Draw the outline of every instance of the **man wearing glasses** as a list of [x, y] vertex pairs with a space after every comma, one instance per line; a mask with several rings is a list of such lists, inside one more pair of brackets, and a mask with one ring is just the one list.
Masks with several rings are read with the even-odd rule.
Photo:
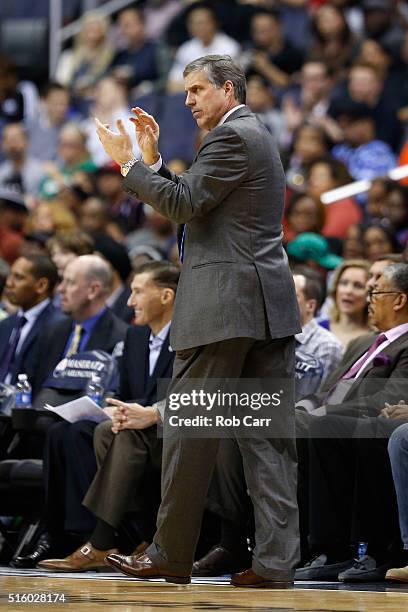
[[[383, 581], [387, 569], [395, 563], [400, 553], [399, 546], [398, 515], [387, 449], [388, 437], [401, 422], [386, 418], [382, 412], [385, 404], [397, 404], [400, 399], [408, 395], [408, 264], [396, 263], [385, 268], [368, 295], [371, 323], [380, 331], [376, 336], [368, 335], [360, 337], [350, 344], [339, 366], [317, 395], [300, 402], [311, 415], [322, 418], [311, 418], [308, 441], [310, 464], [309, 496], [310, 500], [309, 540], [314, 556], [296, 572], [296, 580], [337, 580], [351, 582]], [[361, 541], [369, 546], [353, 560], [353, 547]]]

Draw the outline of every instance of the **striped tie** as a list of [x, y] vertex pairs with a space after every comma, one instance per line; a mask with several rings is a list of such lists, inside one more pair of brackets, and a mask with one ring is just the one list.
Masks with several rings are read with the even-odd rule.
[[82, 328], [80, 324], [76, 324], [74, 330], [73, 336], [69, 347], [66, 353], [66, 357], [69, 357], [74, 354], [78, 352], [79, 347], [81, 338]]

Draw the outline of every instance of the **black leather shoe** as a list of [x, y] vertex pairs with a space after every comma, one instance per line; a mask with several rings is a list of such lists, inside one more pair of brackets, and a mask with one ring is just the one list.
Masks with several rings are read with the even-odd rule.
[[16, 568], [32, 568], [36, 567], [37, 563], [42, 560], [47, 559], [56, 554], [56, 551], [49, 533], [45, 532], [40, 536], [31, 552], [28, 554], [16, 557], [10, 562], [10, 566]]
[[203, 557], [194, 563], [192, 573], [193, 576], [218, 576], [226, 574], [233, 574], [238, 573], [247, 568], [251, 561], [251, 556], [249, 552], [245, 555], [235, 555], [223, 546], [216, 545]]

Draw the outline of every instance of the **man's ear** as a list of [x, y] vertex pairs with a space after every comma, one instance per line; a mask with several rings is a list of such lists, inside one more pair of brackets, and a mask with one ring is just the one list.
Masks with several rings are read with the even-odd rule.
[[173, 290], [169, 288], [165, 288], [162, 292], [161, 301], [164, 306], [168, 306], [169, 304], [173, 303], [175, 296], [174, 292]]
[[406, 307], [407, 307], [408, 302], [408, 298], [407, 294], [403, 293], [399, 293], [397, 297], [397, 301], [394, 304], [394, 310], [398, 310], [398, 311]]
[[40, 277], [36, 282], [35, 284], [37, 293], [39, 294], [43, 294], [47, 292], [49, 288], [49, 282], [47, 278], [45, 277]]

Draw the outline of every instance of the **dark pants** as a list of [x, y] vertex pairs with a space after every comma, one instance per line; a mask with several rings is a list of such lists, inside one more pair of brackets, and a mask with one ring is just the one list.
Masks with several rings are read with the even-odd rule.
[[50, 530], [56, 532], [67, 531], [88, 532], [92, 531], [95, 525], [95, 520], [91, 512], [82, 505], [82, 500], [96, 472], [96, 462], [93, 447], [93, 434], [97, 423], [89, 421], [79, 421], [72, 424], [64, 421], [51, 426], [47, 431], [44, 453], [44, 472], [46, 496], [45, 513], [44, 519], [46, 527]]
[[317, 552], [335, 553], [339, 550], [345, 551], [351, 543], [369, 542], [369, 553], [373, 556], [382, 556], [393, 544], [399, 546], [398, 514], [390, 464], [387, 451], [388, 436], [397, 424], [390, 421], [384, 422], [374, 419], [357, 422], [354, 418], [335, 416], [313, 418], [310, 428], [309, 450], [310, 488], [310, 511], [309, 515], [310, 531], [310, 546]]
[[[191, 392], [191, 379], [199, 379], [204, 382], [214, 379], [290, 379], [292, 383], [291, 391], [286, 398], [286, 415], [276, 427], [276, 437], [236, 438], [242, 456], [246, 481], [254, 508], [256, 535], [253, 568], [257, 574], [273, 580], [292, 580], [299, 553], [298, 514], [296, 498], [296, 455], [293, 402], [294, 338], [286, 339], [258, 341], [246, 338], [231, 339], [197, 348], [177, 352], [169, 394]], [[205, 503], [217, 456], [219, 439], [184, 437], [178, 428], [174, 428], [169, 437], [165, 435], [163, 451], [162, 502], [159, 510], [157, 528], [153, 543], [147, 551], [155, 564], [188, 575], [191, 570]]]

